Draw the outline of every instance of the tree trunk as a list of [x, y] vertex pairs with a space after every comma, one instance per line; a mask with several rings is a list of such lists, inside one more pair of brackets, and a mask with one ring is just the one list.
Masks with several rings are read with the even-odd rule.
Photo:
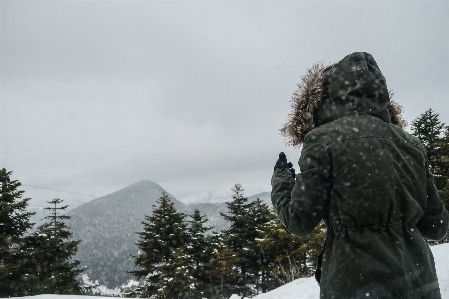
[[220, 291], [220, 295], [223, 296], [223, 274], [221, 274], [221, 282]]

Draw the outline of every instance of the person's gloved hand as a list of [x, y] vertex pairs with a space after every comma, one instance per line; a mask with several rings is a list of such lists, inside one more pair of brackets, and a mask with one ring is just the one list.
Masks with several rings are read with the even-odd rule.
[[276, 163], [274, 167], [274, 171], [276, 171], [278, 169], [285, 169], [289, 168], [293, 178], [295, 178], [295, 170], [293, 167], [292, 169], [293, 165], [291, 162], [287, 162], [287, 159], [285, 153], [284, 155], [284, 151], [279, 154], [279, 158]]

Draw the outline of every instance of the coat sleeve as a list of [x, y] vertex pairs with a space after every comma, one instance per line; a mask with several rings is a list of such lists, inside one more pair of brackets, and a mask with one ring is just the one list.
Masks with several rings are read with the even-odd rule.
[[305, 236], [312, 232], [319, 223], [325, 216], [331, 185], [331, 163], [327, 151], [316, 134], [311, 132], [306, 138], [299, 162], [300, 172], [293, 180], [289, 169], [277, 169], [273, 174], [271, 182], [272, 186], [271, 200], [280, 220], [289, 232], [299, 237]]
[[418, 221], [417, 226], [418, 230], [426, 237], [432, 240], [438, 240], [442, 239], [445, 235], [448, 229], [448, 223], [449, 217], [447, 212], [443, 203], [439, 197], [434, 182], [433, 175], [430, 170], [427, 162], [426, 169], [426, 177], [427, 199], [426, 207], [422, 218]]

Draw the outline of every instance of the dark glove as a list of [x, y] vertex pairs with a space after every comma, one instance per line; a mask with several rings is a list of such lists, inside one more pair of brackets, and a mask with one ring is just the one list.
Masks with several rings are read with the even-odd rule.
[[293, 178], [295, 178], [295, 170], [293, 167], [292, 169], [293, 165], [291, 162], [287, 162], [287, 159], [285, 153], [284, 155], [284, 151], [279, 154], [279, 158], [276, 163], [274, 167], [274, 171], [276, 171], [278, 169], [287, 169], [289, 168]]

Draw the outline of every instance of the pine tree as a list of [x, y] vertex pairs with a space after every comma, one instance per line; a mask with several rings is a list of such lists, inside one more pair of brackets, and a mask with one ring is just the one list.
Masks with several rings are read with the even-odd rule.
[[439, 186], [437, 187], [439, 195], [445, 204], [446, 210], [449, 210], [449, 126], [446, 126], [443, 137], [439, 141], [439, 151], [438, 153], [440, 158], [439, 163], [440, 177], [438, 180]]
[[259, 226], [259, 228], [263, 237], [259, 239], [259, 244], [263, 249], [266, 256], [266, 261], [264, 264], [264, 268], [267, 273], [266, 283], [268, 289], [272, 289], [295, 279], [312, 275], [315, 270], [318, 256], [324, 244], [325, 230], [323, 222], [309, 235], [305, 237], [299, 238], [288, 232], [282, 224], [272, 209], [270, 216], [270, 221], [264, 224]]
[[253, 206], [243, 194], [244, 190], [240, 184], [236, 184], [232, 189], [233, 193], [231, 202], [226, 202], [227, 208], [228, 209], [227, 214], [220, 213], [226, 220], [231, 222], [231, 225], [229, 229], [223, 232], [224, 239], [226, 244], [231, 251], [235, 253], [238, 258], [237, 266], [241, 275], [235, 283], [242, 292], [238, 294], [244, 296], [251, 296], [253, 291], [247, 286], [255, 284], [255, 278], [251, 275], [251, 271], [254, 264], [254, 257], [249, 248], [252, 242], [257, 236], [256, 227], [254, 227], [254, 221], [248, 217], [251, 213], [252, 206]]
[[[264, 261], [262, 265], [262, 271], [266, 274], [264, 284], [268, 291], [278, 287], [282, 284], [274, 277], [272, 272], [279, 264], [279, 257], [285, 253], [283, 252], [288, 252], [287, 248], [282, 245], [287, 244], [289, 247], [295, 243], [291, 234], [284, 234], [286, 232], [273, 210], [269, 215], [269, 221], [258, 226], [259, 238], [257, 239], [258, 245], [264, 252]], [[279, 241], [283, 240], [282, 236], [287, 239], [292, 238], [291, 243], [288, 241], [284, 243]]]
[[199, 298], [206, 291], [208, 283], [208, 276], [205, 272], [205, 265], [209, 262], [211, 253], [210, 241], [206, 234], [213, 227], [205, 226], [205, 224], [208, 220], [203, 216], [197, 208], [192, 215], [188, 215], [191, 219], [189, 221], [188, 234], [189, 238], [187, 250], [188, 254], [192, 257], [194, 264], [192, 275], [195, 279], [194, 290]]
[[239, 259], [235, 253], [225, 244], [220, 240], [217, 242], [213, 242], [214, 247], [210, 261], [206, 265], [206, 272], [210, 277], [210, 289], [207, 294], [209, 299], [216, 298], [229, 298], [229, 296], [236, 292], [241, 292], [244, 286], [236, 286], [235, 281], [242, 276], [236, 268], [235, 265], [239, 263]]
[[193, 296], [197, 294], [195, 287], [196, 279], [193, 275], [195, 267], [195, 263], [191, 255], [187, 251], [186, 245], [178, 248], [173, 252], [173, 256], [164, 267], [162, 271], [164, 274], [162, 278], [158, 283], [158, 289], [155, 298], [176, 298], [180, 299], [193, 298]]
[[441, 131], [444, 126], [439, 119], [439, 114], [434, 112], [432, 109], [429, 109], [422, 114], [412, 122], [412, 129], [413, 135], [419, 139], [423, 144], [426, 150], [427, 156], [431, 170], [435, 173], [435, 171], [438, 166], [438, 159], [439, 161], [438, 152], [439, 142]]
[[[446, 126], [443, 137], [440, 138], [439, 143], [439, 149], [438, 153], [440, 158], [438, 162], [439, 166], [439, 171], [438, 176], [436, 180], [437, 190], [438, 188], [438, 194], [441, 199], [445, 205], [446, 210], [449, 211], [449, 126]], [[439, 243], [449, 243], [449, 231], [445, 236]]]
[[0, 289], [0, 297], [6, 297], [23, 295], [25, 292], [24, 284], [19, 278], [24, 274], [24, 269], [23, 265], [26, 261], [28, 252], [24, 251], [24, 239], [26, 235], [32, 227], [34, 223], [30, 223], [30, 217], [35, 213], [25, 212], [30, 198], [22, 198], [24, 192], [18, 189], [22, 184], [16, 180], [10, 181], [11, 171], [8, 173], [4, 167], [0, 172], [1, 189], [0, 206], [0, 279], [2, 286]]
[[[138, 233], [141, 239], [135, 244], [140, 250], [138, 256], [134, 256], [135, 260], [135, 265], [141, 268], [140, 270], [130, 271], [137, 279], [144, 278], [144, 284], [138, 287], [125, 295], [129, 297], [147, 297], [156, 296], [153, 298], [177, 298], [176, 290], [168, 288], [166, 282], [173, 277], [173, 265], [175, 263], [175, 251], [179, 256], [187, 246], [188, 236], [186, 232], [187, 226], [185, 219], [186, 215], [177, 211], [167, 193], [163, 192], [157, 202], [157, 206], [153, 204], [153, 212], [151, 216], [145, 216], [144, 227], [143, 231]], [[163, 295], [158, 290], [163, 289]]]
[[[412, 122], [412, 127], [413, 135], [417, 137], [424, 144], [426, 151], [430, 169], [434, 176], [434, 182], [438, 192], [438, 194], [444, 203], [447, 211], [449, 208], [449, 128], [439, 120], [439, 114], [434, 112], [432, 109], [429, 109]], [[449, 242], [449, 233], [448, 233], [441, 242]], [[429, 241], [430, 245], [435, 242]], [[445, 129], [443, 134], [443, 129]]]
[[309, 276], [314, 274], [317, 266], [318, 257], [322, 250], [325, 242], [327, 227], [322, 220], [319, 225], [308, 235], [302, 238], [301, 238], [303, 243], [299, 251], [305, 255], [306, 259], [306, 263], [304, 268], [304, 272], [308, 274], [305, 275]]
[[26, 239], [26, 249], [32, 257], [26, 262], [27, 274], [20, 279], [28, 284], [29, 295], [46, 294], [81, 294], [81, 288], [77, 279], [84, 269], [77, 269], [81, 261], [73, 259], [77, 252], [80, 241], [75, 240], [71, 240], [73, 234], [63, 221], [72, 218], [61, 213], [69, 206], [58, 206], [64, 201], [57, 198], [47, 202], [51, 206], [44, 209], [51, 211], [51, 215], [44, 217], [47, 221], [38, 227], [36, 232], [30, 235]]
[[258, 240], [263, 237], [262, 232], [258, 228], [270, 221], [271, 212], [267, 205], [262, 202], [258, 197], [256, 200], [250, 203], [249, 213], [247, 219], [249, 222], [250, 232], [248, 232], [249, 241], [248, 245], [249, 251], [249, 258], [250, 262], [248, 271], [254, 279], [256, 294], [260, 291], [264, 294], [267, 290], [267, 280], [266, 282], [267, 274], [265, 268], [266, 258], [264, 250], [259, 244]]

